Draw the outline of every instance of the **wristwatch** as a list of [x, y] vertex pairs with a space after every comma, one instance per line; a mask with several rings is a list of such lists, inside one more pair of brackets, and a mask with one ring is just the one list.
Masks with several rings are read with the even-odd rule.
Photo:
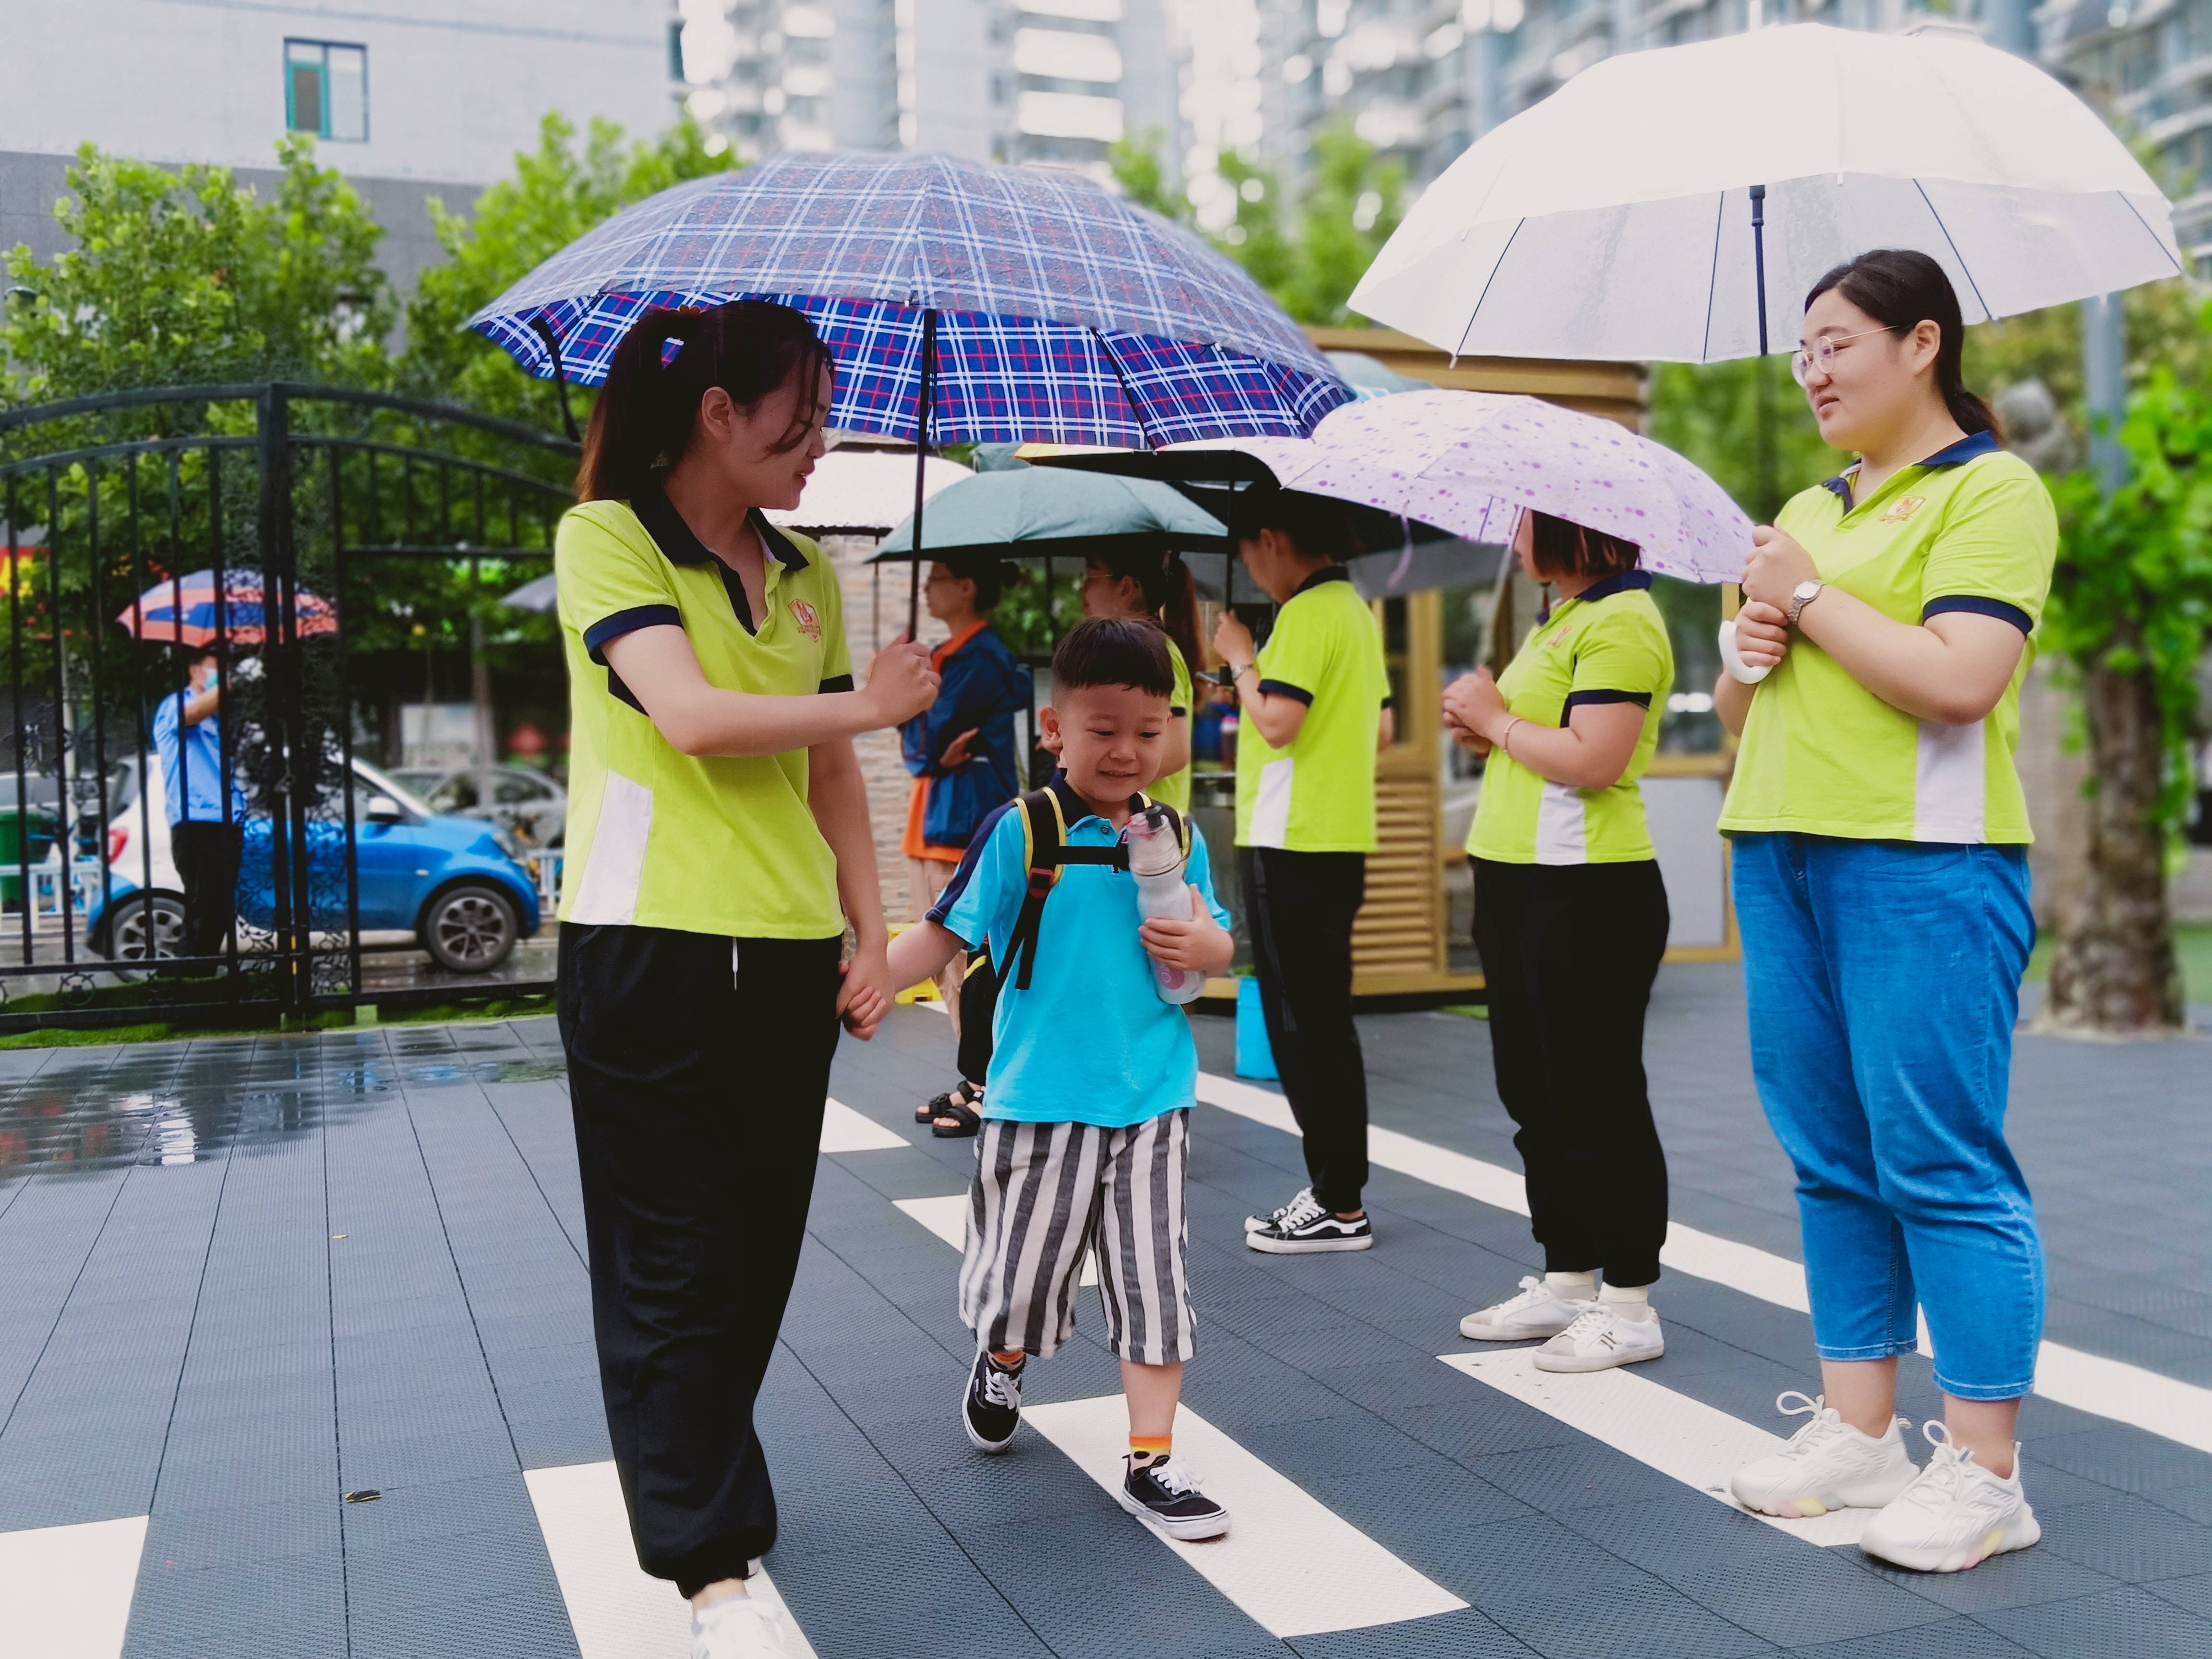
[[1796, 586], [1787, 611], [1787, 623], [1796, 627], [1804, 609], [1820, 596], [1826, 585], [1819, 580], [1810, 580]]

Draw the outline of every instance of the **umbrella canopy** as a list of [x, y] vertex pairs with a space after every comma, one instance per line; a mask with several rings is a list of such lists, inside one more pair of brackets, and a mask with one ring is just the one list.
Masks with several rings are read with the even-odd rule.
[[[1169, 484], [1151, 480], [1055, 468], [1026, 467], [978, 474], [949, 488], [930, 503], [922, 533], [921, 557], [936, 561], [967, 555], [1074, 557], [1114, 547], [1219, 548], [1226, 532], [1223, 524]], [[908, 561], [915, 558], [912, 520], [893, 529], [871, 562]]]
[[[267, 622], [262, 576], [256, 571], [234, 569], [224, 572], [220, 618], [214, 572], [204, 569], [156, 585], [117, 617], [116, 622], [142, 640], [202, 647], [212, 645], [259, 645], [267, 642]], [[303, 589], [295, 592], [295, 634], [301, 637], [337, 633], [337, 616], [327, 601]]]
[[[844, 447], [832, 451], [817, 460], [797, 507], [787, 510], [769, 509], [765, 515], [776, 525], [811, 533], [880, 534], [910, 514], [914, 505], [915, 458], [910, 451], [868, 447]], [[943, 457], [929, 456], [923, 459], [923, 486], [927, 500], [970, 476], [970, 469]]]
[[1956, 30], [1897, 36], [1802, 24], [1604, 59], [1476, 142], [1426, 191], [1370, 268], [1349, 301], [1356, 311], [1457, 354], [1713, 362], [1794, 345], [1803, 295], [1826, 270], [1874, 247], [1917, 248], [1943, 265], [1970, 324], [2118, 290], [2183, 271], [2166, 199], [2121, 141], [2087, 105], [2038, 67]]
[[552, 613], [557, 607], [557, 577], [549, 572], [503, 595], [501, 601], [506, 606], [541, 613]]
[[597, 385], [629, 325], [650, 307], [709, 306], [746, 296], [780, 301], [807, 312], [837, 356], [839, 376], [831, 426], [910, 438], [924, 422], [934, 441], [1052, 441], [1143, 447], [1235, 433], [1304, 433], [1350, 394], [1293, 324], [1239, 268], [1188, 233], [1069, 172], [996, 167], [941, 155], [785, 152], [745, 169], [687, 182], [627, 210], [541, 265], [471, 320], [535, 374], [566, 378]]

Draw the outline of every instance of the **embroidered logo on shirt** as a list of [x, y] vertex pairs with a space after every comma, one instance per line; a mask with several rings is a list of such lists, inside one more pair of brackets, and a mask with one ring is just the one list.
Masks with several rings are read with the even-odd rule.
[[809, 602], [795, 599], [791, 602], [790, 608], [799, 627], [811, 641], [819, 645], [823, 636], [822, 624], [818, 612]]
[[1926, 503], [1926, 496], [1907, 495], [1899, 498], [1883, 515], [1881, 521], [1884, 523], [1900, 523], [1908, 520]]

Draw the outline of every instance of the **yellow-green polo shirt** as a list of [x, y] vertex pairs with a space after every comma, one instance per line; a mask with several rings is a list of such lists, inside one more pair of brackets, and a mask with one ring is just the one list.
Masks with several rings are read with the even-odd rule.
[[1638, 782], [1651, 763], [1675, 668], [1665, 622], [1651, 596], [1652, 576], [1639, 569], [1607, 579], [1559, 605], [1534, 630], [1498, 683], [1509, 712], [1535, 726], [1565, 727], [1577, 706], [1626, 702], [1645, 709], [1641, 733], [1626, 772], [1607, 789], [1586, 790], [1548, 781], [1497, 748], [1490, 757], [1466, 851], [1476, 857], [1506, 863], [1557, 866], [1641, 861], [1656, 858]]
[[[1185, 719], [1188, 730], [1194, 727], [1194, 690], [1191, 672], [1182, 653], [1170, 636], [1168, 643], [1174, 672], [1174, 686], [1171, 699], [1171, 714]], [[1167, 805], [1181, 814], [1189, 811], [1192, 787], [1191, 768], [1188, 763], [1182, 770], [1156, 780], [1146, 793], [1152, 802]]]
[[[1720, 826], [1725, 831], [1791, 831], [1844, 837], [1953, 843], [2025, 843], [2033, 839], [2014, 760], [2019, 729], [2019, 692], [2032, 647], [1995, 710], [1966, 726], [1922, 720], [1881, 701], [1801, 633], [1778, 668], [1755, 688]], [[2032, 635], [2047, 597], [2057, 550], [2057, 516], [2047, 489], [2030, 466], [1984, 433], [1898, 473], [1864, 501], [1852, 501], [1853, 472], [1802, 492], [1785, 506], [1776, 524], [1808, 550], [1822, 580], [1905, 624], [1956, 610], [1996, 617]]]
[[1256, 659], [1261, 691], [1304, 702], [1309, 711], [1297, 735], [1282, 750], [1268, 745], [1250, 718], [1240, 720], [1237, 763], [1237, 844], [1306, 852], [1373, 852], [1377, 847], [1375, 781], [1379, 716], [1391, 698], [1379, 624], [1342, 566], [1332, 565], [1310, 577], [1278, 614], [1273, 632]]
[[753, 518], [766, 550], [763, 617], [752, 619], [741, 580], [704, 546], [659, 490], [632, 503], [603, 500], [583, 503], [564, 514], [555, 539], [558, 603], [573, 702], [570, 803], [559, 916], [565, 922], [634, 925], [741, 938], [826, 939], [843, 931], [835, 860], [809, 809], [806, 751], [748, 758], [688, 757], [668, 743], [605, 660], [607, 642], [641, 628], [674, 624], [684, 628], [708, 682], [719, 688], [756, 695], [805, 696], [852, 688], [837, 574], [817, 545]]

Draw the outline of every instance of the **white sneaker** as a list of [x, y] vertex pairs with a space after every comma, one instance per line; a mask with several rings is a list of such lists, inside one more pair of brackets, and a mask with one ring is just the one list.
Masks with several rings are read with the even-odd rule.
[[1535, 1368], [1551, 1372], [1588, 1372], [1658, 1358], [1664, 1353], [1664, 1338], [1657, 1316], [1646, 1304], [1643, 1319], [1632, 1318], [1624, 1311], [1628, 1305], [1593, 1301], [1573, 1304], [1578, 1315], [1567, 1328], [1534, 1351]]
[[1751, 1510], [1790, 1518], [1809, 1518], [1845, 1507], [1883, 1507], [1902, 1494], [1919, 1477], [1900, 1432], [1904, 1419], [1893, 1419], [1884, 1437], [1873, 1438], [1843, 1421], [1837, 1409], [1825, 1407], [1825, 1396], [1811, 1397], [1792, 1389], [1778, 1395], [1777, 1409], [1787, 1416], [1808, 1415], [1812, 1420], [1795, 1433], [1780, 1451], [1741, 1466], [1731, 1478], [1730, 1488], [1737, 1501]]
[[1953, 1445], [1942, 1423], [1929, 1420], [1922, 1431], [1935, 1449], [1932, 1460], [1910, 1487], [1869, 1522], [1861, 1542], [1865, 1553], [1896, 1565], [1923, 1571], [1946, 1573], [1972, 1569], [1995, 1554], [2031, 1547], [2040, 1540], [2040, 1527], [2023, 1493], [2015, 1445], [2014, 1476], [2003, 1480], [1972, 1461], [1972, 1453]]
[[692, 1613], [692, 1659], [794, 1659], [802, 1650], [789, 1639], [787, 1622], [766, 1600], [746, 1594], [733, 1594]]
[[1544, 1278], [1534, 1275], [1521, 1278], [1519, 1295], [1462, 1317], [1458, 1329], [1464, 1339], [1483, 1341], [1519, 1341], [1540, 1340], [1558, 1335], [1573, 1324], [1579, 1313], [1579, 1304], [1553, 1294]]

